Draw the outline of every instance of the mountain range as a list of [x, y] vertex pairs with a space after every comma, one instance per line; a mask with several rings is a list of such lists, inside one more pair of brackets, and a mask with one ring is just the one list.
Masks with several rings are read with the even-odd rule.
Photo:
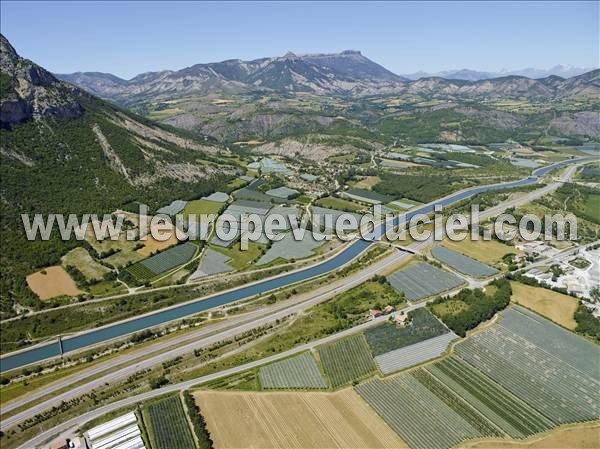
[[340, 53], [299, 55], [288, 53], [281, 57], [263, 58], [250, 61], [235, 59], [216, 63], [198, 64], [176, 71], [146, 72], [126, 81], [111, 74], [96, 72], [83, 72], [55, 75], [60, 79], [77, 85], [95, 95], [126, 105], [150, 100], [157, 101], [194, 94], [205, 95], [213, 93], [244, 93], [260, 91], [346, 95], [356, 97], [394, 93], [400, 94], [407, 93], [473, 98], [518, 97], [550, 99], [557, 98], [576, 98], [581, 94], [598, 96], [600, 92], [599, 70], [567, 79], [554, 75], [536, 79], [514, 74], [507, 74], [498, 78], [490, 78], [492, 74], [468, 71], [453, 72], [442, 76], [428, 76], [413, 80], [395, 74], [367, 58], [358, 51], [348, 50]]
[[594, 68], [584, 67], [578, 67], [560, 64], [548, 69], [527, 68], [519, 70], [503, 70], [495, 72], [489, 71], [481, 71], [469, 69], [449, 70], [438, 72], [427, 72], [421, 71], [409, 74], [401, 75], [405, 78], [412, 80], [417, 80], [421, 78], [438, 77], [449, 79], [472, 81], [477, 81], [508, 76], [519, 76], [537, 79], [553, 76], [558, 76], [564, 78], [568, 78], [581, 75], [587, 72], [595, 70]]

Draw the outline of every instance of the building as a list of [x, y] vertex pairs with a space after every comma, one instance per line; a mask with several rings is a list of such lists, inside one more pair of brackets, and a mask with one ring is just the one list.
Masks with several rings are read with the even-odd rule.
[[88, 446], [92, 449], [145, 449], [140, 430], [137, 424], [137, 420], [135, 413], [131, 412], [89, 430], [86, 435], [87, 441], [89, 442]]
[[391, 305], [388, 305], [384, 308], [383, 312], [385, 315], [390, 314], [394, 312], [395, 311], [395, 307]]
[[378, 309], [371, 309], [369, 312], [368, 318], [371, 320], [372, 320], [383, 315], [382, 311]]
[[394, 322], [399, 325], [402, 326], [406, 325], [408, 321], [408, 315], [403, 312], [404, 311], [399, 311], [401, 312], [395, 314], [393, 317]]
[[316, 181], [318, 180], [318, 176], [313, 175], [304, 173], [306, 174], [300, 174], [300, 178], [304, 180], [304, 181], [311, 182], [311, 183]]

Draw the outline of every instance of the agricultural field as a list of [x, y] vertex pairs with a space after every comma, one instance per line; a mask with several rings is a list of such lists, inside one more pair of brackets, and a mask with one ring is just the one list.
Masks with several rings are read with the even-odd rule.
[[540, 436], [535, 436], [524, 441], [514, 441], [503, 439], [486, 440], [466, 443], [459, 449], [567, 449], [591, 449], [597, 447], [600, 439], [600, 424], [596, 423], [594, 424], [584, 424], [573, 427], [564, 428], [552, 431]]
[[482, 278], [491, 276], [499, 272], [497, 270], [469, 257], [449, 249], [442, 246], [437, 246], [431, 249], [432, 256], [441, 262], [449, 266], [453, 269], [463, 274], [477, 278]]
[[423, 167], [423, 165], [408, 161], [397, 160], [389, 159], [382, 159], [380, 163], [382, 167], [390, 168], [392, 169], [396, 168], [401, 169], [405, 169], [408, 167]]
[[391, 351], [377, 356], [374, 359], [380, 371], [385, 375], [393, 373], [438, 357], [445, 353], [451, 341], [459, 338], [452, 331], [447, 333], [397, 349]]
[[[200, 215], [208, 215], [213, 214], [218, 215], [223, 207], [223, 203], [215, 202], [204, 199], [199, 199], [197, 200], [189, 201], [186, 205], [182, 212], [182, 213], [186, 221], [190, 214], [199, 216]], [[198, 223], [199, 219], [196, 220]]]
[[495, 240], [486, 241], [482, 240], [472, 240], [468, 238], [461, 241], [453, 241], [449, 239], [445, 239], [442, 243], [443, 246], [449, 249], [467, 256], [478, 261], [488, 265], [493, 265], [502, 261], [502, 257], [509, 253], [515, 253], [516, 251], [514, 247], [501, 243]]
[[[136, 246], [138, 242], [131, 240], [127, 240], [125, 233], [120, 233], [117, 240], [113, 240], [109, 238], [100, 241], [95, 238], [93, 228], [90, 224], [87, 228], [85, 235], [85, 239], [100, 256], [104, 262], [117, 268], [132, 262], [137, 262], [145, 257], [136, 251]], [[103, 257], [110, 252], [115, 252], [113, 255]]]
[[376, 379], [359, 385], [354, 388], [401, 437], [412, 449], [449, 448], [469, 439], [511, 438], [522, 439], [546, 431], [562, 424], [597, 420], [600, 416], [598, 383], [600, 378], [597, 368], [600, 350], [597, 346], [520, 307], [513, 307], [504, 312], [498, 323], [456, 345], [454, 355], [417, 369], [384, 380]]
[[196, 271], [190, 277], [191, 280], [199, 278], [203, 276], [232, 271], [234, 268], [228, 264], [230, 258], [223, 254], [208, 247], [205, 250], [200, 263]]
[[359, 212], [364, 210], [365, 206], [345, 199], [334, 197], [329, 196], [320, 199], [315, 202], [315, 205], [324, 208], [335, 209], [343, 211], [354, 212]]
[[357, 386], [355, 390], [412, 449], [449, 448], [468, 438], [475, 438], [482, 436], [476, 427], [427, 388], [410, 374], [402, 374], [385, 380], [375, 379]]
[[316, 240], [312, 232], [306, 231], [302, 240], [296, 240], [292, 232], [286, 233], [282, 239], [273, 242], [267, 252], [255, 263], [258, 265], [265, 265], [277, 260], [288, 261], [301, 259], [313, 256], [315, 254], [315, 250], [327, 242], [327, 240]]
[[69, 296], [76, 296], [82, 293], [77, 287], [73, 280], [62, 266], [50, 266], [27, 276], [26, 281], [29, 287], [41, 300], [45, 300], [64, 295]]
[[403, 449], [408, 447], [351, 388], [334, 393], [298, 392], [289, 393], [277, 392], [262, 393], [234, 392], [217, 392], [201, 391], [194, 394], [195, 400], [204, 414], [215, 449], [236, 448], [267, 448], [326, 449], [341, 448], [369, 449], [388, 448]]
[[578, 300], [574, 297], [543, 288], [533, 286], [529, 286], [518, 282], [511, 282], [511, 286], [513, 291], [512, 300], [513, 301], [530, 309], [571, 330], [574, 330], [577, 324], [574, 318], [574, 314], [578, 307]]
[[377, 176], [365, 176], [365, 177], [353, 184], [352, 187], [359, 189], [370, 189], [380, 181], [380, 178]]
[[311, 206], [312, 214], [313, 230], [323, 232], [331, 232], [335, 233], [335, 226], [336, 222], [341, 215], [351, 214], [357, 219], [357, 230], [360, 224], [361, 215], [351, 212], [347, 212], [329, 208], [324, 208], [316, 206]]
[[[162, 230], [162, 227], [166, 228], [167, 224], [161, 224], [159, 230], [156, 230], [159, 225], [157, 225], [153, 228], [158, 235], [165, 240], [159, 240], [154, 238], [151, 232], [146, 235], [145, 240], [140, 239], [135, 243], [141, 243], [145, 246], [135, 251], [143, 257], [147, 257], [157, 251], [161, 251], [177, 244], [178, 242], [175, 225], [170, 225], [169, 229]], [[163, 236], [169, 236], [166, 238]]]
[[452, 391], [464, 401], [471, 406], [503, 432], [513, 438], [523, 438], [536, 433], [545, 431], [553, 426], [552, 422], [542, 414], [478, 370], [474, 368], [457, 357], [451, 357], [425, 367], [424, 370], [440, 382], [448, 389]]
[[595, 223], [600, 223], [600, 207], [598, 206], [600, 203], [600, 193], [595, 193], [593, 194], [589, 194], [586, 196], [582, 206], [582, 211], [587, 215], [592, 218]]
[[70, 251], [61, 258], [62, 264], [64, 267], [69, 266], [74, 266], [85, 276], [88, 281], [93, 279], [100, 280], [107, 273], [111, 270], [94, 260], [87, 250], [82, 247], [77, 247]]
[[183, 210], [187, 202], [183, 200], [173, 200], [169, 205], [159, 208], [156, 212], [156, 214], [161, 214], [168, 215], [172, 216], [177, 214]]
[[597, 361], [600, 354], [600, 350], [598, 346], [586, 340], [581, 337], [558, 326], [530, 311], [521, 307], [514, 306], [502, 313], [500, 326], [521, 336], [548, 353], [588, 375], [596, 378], [600, 377]]
[[426, 263], [420, 262], [400, 270], [388, 276], [387, 278], [390, 284], [397, 290], [404, 293], [405, 297], [410, 301], [418, 301], [460, 286], [465, 282], [456, 276], [443, 270], [434, 267]]
[[216, 245], [210, 247], [215, 251], [227, 257], [230, 260], [226, 263], [235, 270], [243, 270], [249, 268], [254, 261], [263, 255], [265, 248], [265, 246], [255, 242], [248, 242], [248, 246], [247, 250], [241, 250], [241, 244], [238, 242], [228, 248], [224, 248]]
[[336, 388], [366, 376], [374, 372], [375, 368], [369, 348], [363, 334], [342, 339], [318, 348], [318, 353], [325, 372], [329, 378], [333, 387]]
[[138, 281], [142, 282], [151, 279], [156, 276], [171, 270], [191, 260], [195, 254], [198, 248], [195, 244], [188, 242], [171, 248], [133, 265], [127, 269]]
[[371, 191], [371, 190], [353, 188], [342, 192], [341, 195], [348, 198], [358, 201], [371, 204], [378, 204], [387, 203], [393, 201], [394, 197]]
[[260, 383], [263, 389], [327, 389], [327, 384], [320, 371], [310, 351], [303, 354], [281, 361], [261, 367], [259, 371], [259, 375]]
[[449, 332], [447, 328], [425, 308], [420, 308], [409, 312], [410, 323], [403, 326], [396, 325], [391, 323], [385, 323], [377, 327], [371, 328], [365, 332], [365, 336], [373, 354], [376, 356], [420, 342]]
[[192, 449], [196, 447], [181, 400], [178, 396], [171, 396], [149, 403], [143, 410], [143, 415], [151, 442], [153, 449]]
[[400, 211], [406, 211], [411, 209], [415, 207], [423, 205], [423, 203], [406, 198], [401, 198], [401, 199], [387, 203], [385, 206], [392, 209]]
[[[580, 347], [572, 345], [566, 340], [553, 340], [544, 344], [548, 346], [556, 346], [564, 351], [571, 349], [573, 353], [579, 350], [580, 354], [591, 355], [591, 359], [580, 360], [590, 368], [596, 364], [596, 374], [567, 363], [558, 351], [548, 352], [523, 336], [498, 325], [470, 338], [455, 348], [456, 354], [468, 363], [485, 373], [492, 379], [551, 419], [557, 425], [600, 418], [600, 392], [598, 388], [599, 376], [597, 370], [597, 361], [600, 356], [600, 350], [591, 343], [573, 335], [581, 340]], [[546, 320], [546, 323], [538, 322], [541, 326], [556, 326]], [[520, 312], [512, 310], [505, 313], [509, 316]]]

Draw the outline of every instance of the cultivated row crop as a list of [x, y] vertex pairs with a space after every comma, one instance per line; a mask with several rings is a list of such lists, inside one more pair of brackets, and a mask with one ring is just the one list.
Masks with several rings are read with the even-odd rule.
[[260, 383], [263, 388], [268, 389], [323, 389], [327, 388], [327, 384], [310, 352], [306, 352], [301, 355], [265, 366], [260, 369], [259, 374]]
[[150, 436], [153, 440], [152, 445], [154, 449], [190, 449], [196, 447], [182, 404], [178, 396], [172, 396], [150, 403], [146, 408], [147, 415], [149, 419], [149, 432]]
[[460, 286], [464, 281], [458, 277], [446, 271], [434, 267], [426, 263], [418, 263], [394, 273], [386, 278], [395, 289], [404, 293], [406, 298], [410, 301], [415, 301], [439, 294], [447, 290]]
[[436, 246], [431, 251], [432, 255], [437, 259], [442, 262], [461, 273], [465, 274], [472, 277], [481, 278], [490, 276], [495, 274], [499, 271], [482, 263], [469, 257], [441, 246]]
[[325, 371], [334, 387], [337, 387], [363, 377], [375, 371], [374, 363], [367, 344], [363, 335], [357, 335], [323, 346], [318, 349], [319, 355]]

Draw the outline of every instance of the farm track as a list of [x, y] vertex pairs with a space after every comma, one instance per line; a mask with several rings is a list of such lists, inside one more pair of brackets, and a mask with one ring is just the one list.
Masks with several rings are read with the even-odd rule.
[[[149, 392], [100, 407], [79, 417], [67, 421], [53, 429], [48, 430], [39, 435], [22, 447], [26, 448], [44, 441], [54, 434], [85, 422], [128, 404], [132, 404], [157, 395], [157, 392]], [[516, 199], [507, 202], [485, 211], [481, 215], [481, 219], [498, 214], [506, 208], [529, 202], [556, 189], [572, 176], [577, 167], [570, 167], [563, 175], [560, 180], [543, 188]], [[202, 381], [208, 381], [246, 370], [253, 366], [258, 366], [272, 360], [276, 360], [283, 357], [300, 352], [315, 345], [308, 344], [282, 354], [253, 363], [238, 367], [196, 380], [166, 387], [175, 391], [185, 389]], [[357, 285], [364, 279], [392, 264], [398, 262], [397, 257], [386, 263], [380, 262], [374, 270], [367, 269], [360, 273], [369, 272], [361, 278], [360, 274], [352, 275], [352, 282], [344, 279], [347, 288]], [[331, 341], [345, 334], [350, 334], [360, 331], [360, 327], [329, 337], [325, 340]], [[25, 417], [34, 415], [37, 410], [44, 410], [44, 406], [27, 409]], [[429, 242], [423, 242], [413, 245], [417, 250], [426, 246]], [[327, 297], [344, 290], [344, 288], [340, 287], [329, 292]], [[325, 299], [318, 296], [311, 301], [319, 302]], [[367, 324], [371, 326], [377, 324], [377, 320]], [[422, 305], [411, 306], [407, 309], [414, 309]], [[162, 394], [166, 390], [162, 390], [158, 392]], [[2, 422], [3, 428], [6, 423]], [[321, 339], [320, 343], [325, 342]], [[20, 422], [17, 420], [12, 423]], [[83, 390], [89, 391], [89, 388]]]

